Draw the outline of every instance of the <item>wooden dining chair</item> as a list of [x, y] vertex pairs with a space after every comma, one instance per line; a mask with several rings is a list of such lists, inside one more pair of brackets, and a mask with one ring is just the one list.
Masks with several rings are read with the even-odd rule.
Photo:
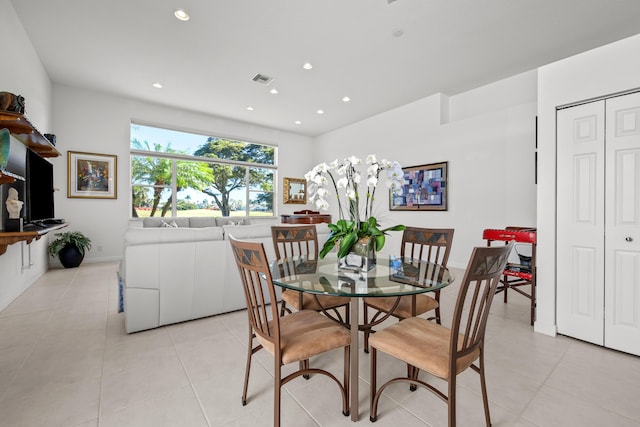
[[[288, 258], [298, 256], [304, 256], [311, 260], [317, 260], [319, 251], [316, 225], [302, 225], [300, 226], [271, 226], [272, 238], [277, 259]], [[345, 323], [349, 323], [349, 308], [350, 298], [346, 297], [314, 295], [293, 290], [285, 289], [281, 295], [281, 316], [286, 312], [291, 312], [287, 305], [297, 310], [308, 310], [321, 311], [330, 310], [334, 311], [338, 319]], [[345, 307], [345, 316], [344, 320], [338, 308]]]
[[[484, 337], [490, 307], [513, 244], [509, 242], [507, 246], [474, 248], [460, 286], [454, 311], [451, 329], [423, 318], [415, 317], [406, 319], [372, 335], [369, 342], [371, 350], [370, 357], [371, 362], [370, 421], [375, 422], [378, 416], [378, 404], [381, 394], [389, 385], [400, 382], [408, 382], [412, 386], [419, 385], [435, 394], [448, 404], [448, 425], [452, 427], [456, 425], [456, 376], [470, 367], [480, 375], [480, 382], [484, 408], [486, 426], [491, 425], [486, 386], [484, 364]], [[407, 363], [407, 376], [394, 378], [388, 381], [377, 390], [377, 350], [379, 350]], [[448, 392], [445, 394], [429, 383], [419, 378], [419, 371], [424, 371], [448, 382]], [[478, 359], [478, 365], [473, 364]]]
[[[440, 290], [433, 292], [433, 297], [425, 294], [420, 294], [401, 297], [399, 303], [397, 297], [368, 297], [363, 299], [363, 306], [364, 324], [374, 323], [379, 317], [389, 313], [400, 320], [420, 315], [434, 310], [436, 314], [428, 320], [434, 320], [441, 325], [440, 296]], [[442, 266], [446, 268], [454, 234], [454, 229], [441, 229], [410, 227], [406, 227], [403, 234], [400, 252], [401, 257], [425, 260]], [[370, 334], [375, 332], [370, 328], [364, 330], [364, 350], [368, 353], [368, 343]], [[369, 321], [369, 309], [376, 311]]]
[[[281, 387], [296, 377], [312, 374], [322, 374], [332, 379], [339, 387], [342, 399], [342, 413], [348, 417], [350, 335], [349, 331], [338, 323], [315, 311], [303, 310], [281, 317], [277, 305], [276, 293], [267, 259], [262, 243], [240, 241], [229, 238], [235, 260], [239, 270], [246, 298], [249, 323], [249, 340], [242, 400], [243, 406], [247, 404], [247, 395], [252, 356], [262, 348], [274, 356], [274, 426], [280, 426]], [[309, 360], [315, 356], [339, 348], [344, 348], [344, 370], [342, 383], [332, 374], [326, 370], [309, 368]], [[282, 365], [299, 362], [301, 368], [282, 378]], [[259, 342], [254, 347], [254, 338]]]

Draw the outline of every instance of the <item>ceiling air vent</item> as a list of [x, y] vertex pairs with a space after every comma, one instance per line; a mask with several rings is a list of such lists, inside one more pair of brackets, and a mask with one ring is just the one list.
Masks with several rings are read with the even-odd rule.
[[263, 85], [268, 85], [273, 82], [274, 79], [265, 75], [261, 74], [256, 74], [252, 79], [253, 81]]

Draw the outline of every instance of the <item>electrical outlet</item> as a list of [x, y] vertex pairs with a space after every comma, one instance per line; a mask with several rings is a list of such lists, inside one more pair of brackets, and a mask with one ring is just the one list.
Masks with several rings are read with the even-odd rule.
[[103, 248], [102, 245], [98, 245], [97, 247], [97, 251], [100, 252], [102, 252]]

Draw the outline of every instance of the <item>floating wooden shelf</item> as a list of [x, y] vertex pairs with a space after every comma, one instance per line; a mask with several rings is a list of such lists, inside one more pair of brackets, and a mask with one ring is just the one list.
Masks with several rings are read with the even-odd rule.
[[44, 235], [48, 234], [48, 233], [68, 226], [68, 222], [37, 231], [8, 232], [0, 232], [0, 255], [3, 255], [7, 250], [8, 245], [23, 241], [29, 244], [34, 240], [39, 240]]
[[20, 180], [24, 181], [24, 178], [18, 175], [5, 171], [0, 171], [0, 184], [12, 183], [16, 181], [16, 180]]
[[2, 171], [0, 171], [0, 185], [2, 184], [11, 183], [15, 182], [15, 178], [12, 177], [8, 175], [2, 173]]
[[[29, 120], [25, 115], [6, 111], [0, 111], [0, 128], [7, 128], [13, 136], [42, 157], [56, 157], [61, 155], [50, 141], [41, 134]], [[0, 175], [0, 180], [3, 178]]]
[[0, 256], [6, 252], [8, 245], [22, 241], [26, 241], [28, 245], [30, 243], [35, 239], [37, 240], [42, 236], [36, 231], [31, 231], [27, 232], [4, 232], [0, 233]]

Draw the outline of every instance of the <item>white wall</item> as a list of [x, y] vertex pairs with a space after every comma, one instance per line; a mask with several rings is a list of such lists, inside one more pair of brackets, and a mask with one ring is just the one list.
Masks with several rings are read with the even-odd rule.
[[[385, 227], [399, 223], [416, 226], [452, 228], [456, 229], [449, 264], [456, 267], [465, 267], [473, 246], [485, 245], [481, 232], [486, 228], [503, 228], [509, 225], [536, 226], [536, 208], [534, 174], [536, 95], [536, 71], [515, 76], [447, 99], [445, 95], [435, 95], [375, 116], [317, 138], [314, 154], [317, 163], [353, 155], [363, 158], [373, 152], [380, 158], [399, 161], [403, 166], [410, 166], [449, 161], [449, 209], [445, 212], [438, 211], [424, 212], [388, 211], [388, 193], [383, 189], [377, 193], [375, 215]], [[394, 233], [384, 250], [392, 250], [400, 245], [400, 233]], [[449, 111], [442, 110], [449, 104]]]
[[[84, 260], [88, 262], [120, 259], [123, 253], [122, 239], [131, 210], [129, 189], [130, 177], [130, 122], [135, 122], [218, 136], [227, 136], [249, 141], [274, 145], [278, 147], [279, 164], [277, 185], [281, 186], [283, 177], [303, 177], [304, 173], [313, 166], [310, 149], [312, 142], [311, 138], [250, 124], [143, 102], [103, 93], [60, 85], [53, 85], [53, 119], [57, 142], [57, 147], [64, 155], [54, 160], [54, 183], [60, 190], [55, 197], [56, 215], [70, 222], [70, 231], [81, 231], [91, 238], [93, 247]], [[67, 198], [67, 154], [69, 150], [113, 155], [117, 155], [117, 200]], [[291, 213], [301, 205], [283, 205], [281, 193], [277, 193], [277, 214]]]
[[[12, 6], [8, 0], [0, 0], [0, 40], [3, 40], [3, 59], [0, 68], [0, 91], [5, 91], [24, 96], [25, 100], [26, 113], [37, 128], [43, 133], [48, 133], [51, 129], [51, 83], [41, 63]], [[6, 253], [0, 256], [0, 311], [4, 308], [47, 270], [46, 237], [29, 245], [18, 243], [9, 246]], [[23, 269], [21, 251], [25, 252], [24, 263], [28, 264], [29, 251], [34, 267]], [[5, 207], [1, 206], [3, 213], [0, 218], [4, 219]]]
[[[457, 228], [450, 262], [454, 266], [465, 266], [472, 246], [484, 244], [482, 230], [489, 227], [501, 228], [507, 225], [535, 225], [535, 196], [534, 173], [536, 72], [530, 72], [449, 98], [441, 94], [423, 99], [316, 138], [315, 142], [311, 138], [247, 124], [68, 86], [54, 85], [54, 122], [59, 150], [65, 155], [54, 160], [55, 184], [62, 190], [56, 194], [56, 214], [72, 223], [70, 229], [84, 232], [92, 238], [95, 247], [87, 256], [87, 261], [118, 259], [122, 253], [122, 235], [130, 214], [129, 177], [129, 123], [133, 121], [278, 145], [279, 149], [279, 186], [285, 176], [300, 177], [316, 163], [353, 154], [363, 157], [372, 152], [379, 156], [399, 160], [404, 166], [449, 161], [449, 210], [445, 212], [388, 212], [388, 193], [381, 188], [377, 195], [376, 214], [384, 225], [402, 224]], [[66, 197], [66, 154], [68, 150], [118, 155], [118, 200], [70, 199]], [[278, 213], [289, 213], [304, 206], [283, 204], [278, 194]], [[394, 233], [388, 244], [389, 248], [398, 247], [400, 233]], [[514, 194], [519, 198], [517, 203], [511, 202]]]
[[556, 248], [556, 134], [556, 107], [580, 101], [603, 96], [640, 87], [640, 34], [632, 37], [541, 67], [538, 74], [539, 158], [540, 173], [537, 199], [538, 221], [538, 319], [535, 326], [536, 331], [552, 334], [556, 333], [555, 307], [556, 281], [555, 252]]

